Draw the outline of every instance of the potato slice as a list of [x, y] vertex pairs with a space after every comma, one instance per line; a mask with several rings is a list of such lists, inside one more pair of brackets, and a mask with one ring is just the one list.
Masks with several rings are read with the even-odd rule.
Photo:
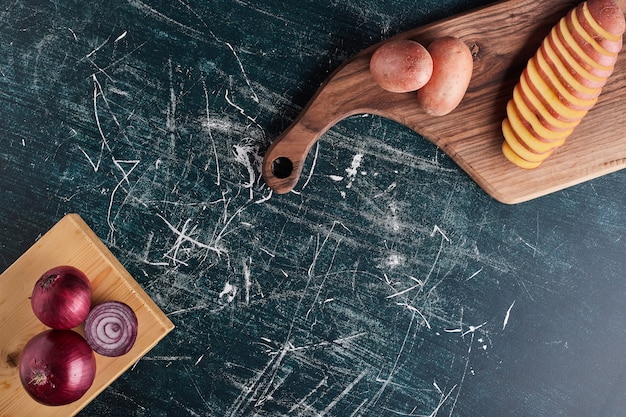
[[527, 161], [514, 152], [509, 145], [505, 140], [502, 145], [502, 151], [504, 156], [511, 162], [517, 166], [521, 168], [528, 169], [534, 169], [540, 166], [543, 161], [537, 162], [531, 162]]
[[602, 87], [589, 87], [572, 75], [572, 74], [564, 63], [565, 59], [560, 52], [555, 51], [550, 44], [550, 42], [544, 42], [539, 49], [537, 53], [537, 60], [545, 63], [553, 74], [572, 96], [582, 100], [593, 100], [599, 96], [602, 90]]
[[[621, 43], [618, 48], [616, 41], [611, 41], [605, 38], [598, 36], [592, 28], [588, 27], [587, 29], [583, 27], [578, 17], [577, 8], [568, 13], [566, 20], [567, 25], [570, 31], [580, 45], [588, 44], [591, 48], [589, 50], [593, 55], [590, 56], [597, 62], [602, 62], [603, 59], [609, 59], [614, 58], [621, 49]], [[591, 29], [591, 33], [587, 31]]]
[[613, 70], [613, 66], [597, 62], [588, 54], [589, 46], [580, 45], [572, 35], [566, 23], [565, 19], [561, 19], [557, 27], [557, 32], [564, 44], [569, 50], [581, 66], [586, 70], [599, 77], [606, 78], [612, 74]]
[[612, 41], [621, 42], [623, 34], [626, 29], [626, 22], [623, 14], [621, 10], [613, 0], [590, 0], [577, 6], [581, 9], [586, 22], [602, 37]]
[[[540, 153], [533, 149], [529, 149], [528, 145], [524, 144], [524, 139], [520, 138], [513, 129], [510, 124], [509, 119], [505, 119], [502, 125], [502, 129], [505, 139], [512, 151], [528, 162], [541, 162], [552, 154], [554, 147], [550, 147], [544, 152]], [[526, 139], [536, 140], [532, 136], [528, 136]]]
[[[527, 144], [538, 153], [544, 152], [556, 146], [560, 146], [563, 142], [572, 133], [573, 128], [566, 131], [555, 132], [540, 126], [540, 124], [534, 115], [534, 120], [527, 120], [521, 112], [514, 101], [511, 99], [507, 105], [507, 117], [513, 129], [520, 138], [524, 139]], [[531, 138], [538, 142], [546, 143], [543, 146], [538, 144], [533, 145], [529, 143]]]
[[566, 119], [562, 117], [555, 117], [552, 113], [538, 97], [530, 89], [525, 81], [525, 77], [521, 77], [519, 84], [514, 88], [513, 99], [518, 103], [523, 102], [530, 112], [532, 112], [545, 127], [555, 131], [562, 131], [571, 129], [577, 126], [580, 122], [581, 117], [577, 117], [570, 119]]
[[521, 168], [532, 169], [537, 167], [558, 148], [562, 146], [590, 109], [595, 105], [608, 78], [612, 74], [622, 43], [622, 36], [626, 28], [626, 18], [613, 0], [588, 0], [572, 10], [554, 26], [534, 55], [529, 61], [513, 91], [513, 96], [507, 103], [506, 112], [507, 116], [501, 125], [504, 138], [502, 146], [503, 155], [511, 162]]
[[[564, 42], [564, 39], [558, 27], [555, 27], [547, 37], [545, 42], [549, 43], [553, 50], [558, 50], [562, 61], [572, 76], [582, 83], [583, 83], [592, 88], [601, 88], [607, 83], [607, 77], [598, 75], [592, 72], [581, 63], [582, 60], [574, 49]], [[581, 49], [580, 53], [584, 53]]]

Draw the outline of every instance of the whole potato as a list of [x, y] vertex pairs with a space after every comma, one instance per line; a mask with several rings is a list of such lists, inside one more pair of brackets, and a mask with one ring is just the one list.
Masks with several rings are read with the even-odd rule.
[[375, 82], [382, 88], [390, 92], [403, 93], [417, 90], [426, 84], [431, 77], [433, 70], [433, 62], [428, 50], [418, 42], [407, 39], [387, 41], [375, 51], [370, 60], [370, 73]]
[[472, 55], [467, 45], [459, 39], [451, 36], [445, 36], [434, 41], [427, 47], [433, 61], [433, 73], [428, 83], [417, 92], [418, 102], [426, 113], [433, 116], [442, 116], [448, 114], [458, 106], [463, 98], [470, 82], [473, 70], [473, 60]]

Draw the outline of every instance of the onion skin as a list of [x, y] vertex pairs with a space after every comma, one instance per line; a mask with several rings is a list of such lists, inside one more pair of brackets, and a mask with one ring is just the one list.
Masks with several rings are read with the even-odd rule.
[[97, 353], [104, 356], [115, 357], [123, 355], [129, 352], [136, 341], [138, 329], [138, 323], [136, 315], [130, 306], [122, 302], [116, 301], [108, 301], [95, 306], [90, 312], [85, 322], [85, 338], [90, 347]]
[[36, 317], [47, 326], [53, 329], [64, 330], [71, 329], [83, 323], [87, 316], [91, 307], [91, 283], [82, 271], [72, 266], [58, 266], [47, 271], [39, 278], [34, 287], [31, 297], [31, 306]]
[[93, 383], [96, 372], [96, 366], [95, 355], [83, 337], [72, 330], [47, 330], [33, 337], [25, 346], [22, 352], [18, 363], [20, 379], [25, 389], [34, 400], [45, 405], [54, 406], [66, 405], [79, 399], [87, 392]]

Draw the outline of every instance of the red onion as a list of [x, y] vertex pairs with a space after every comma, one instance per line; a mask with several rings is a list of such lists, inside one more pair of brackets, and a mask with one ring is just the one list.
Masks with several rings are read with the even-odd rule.
[[111, 357], [120, 356], [130, 351], [135, 342], [137, 336], [138, 324], [137, 317], [131, 307], [124, 303], [117, 301], [107, 301], [94, 307], [89, 314], [85, 322], [85, 337], [88, 343], [95, 352], [102, 355]]
[[96, 372], [96, 363], [94, 354], [84, 338], [72, 330], [47, 330], [33, 337], [25, 346], [19, 359], [19, 371], [20, 379], [24, 387], [33, 399], [45, 405], [55, 406], [68, 404], [81, 398], [91, 386], [94, 380]]
[[39, 320], [50, 328], [63, 330], [71, 329], [81, 324], [86, 318], [91, 306], [91, 283], [82, 271], [72, 266], [58, 266], [47, 271], [38, 279], [33, 290], [31, 298], [31, 305], [34, 313]]

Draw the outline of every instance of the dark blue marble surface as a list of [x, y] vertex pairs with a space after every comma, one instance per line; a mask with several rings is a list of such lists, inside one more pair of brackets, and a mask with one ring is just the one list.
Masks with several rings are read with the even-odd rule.
[[626, 416], [626, 329], [626, 279], [626, 174], [620, 172], [523, 204], [508, 207], [491, 199], [439, 149], [403, 126], [374, 116], [351, 117], [328, 131], [312, 151], [296, 193], [273, 196], [258, 173], [264, 148], [292, 121], [328, 74], [352, 54], [396, 33], [489, 3], [484, 1], [269, 0], [265, 1], [112, 0], [104, 2], [9, 0], [0, 9], [0, 268], [5, 269], [68, 211], [80, 214], [175, 324], [175, 330], [80, 413], [89, 416]]

